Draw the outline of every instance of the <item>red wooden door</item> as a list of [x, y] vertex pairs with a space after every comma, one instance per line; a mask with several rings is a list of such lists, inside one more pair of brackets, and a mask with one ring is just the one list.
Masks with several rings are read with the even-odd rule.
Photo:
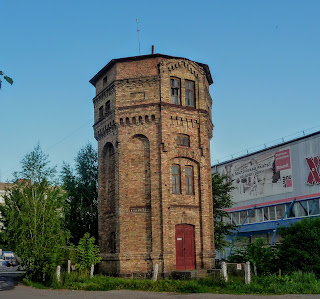
[[176, 241], [176, 270], [190, 270], [195, 269], [195, 256], [194, 233], [194, 226], [185, 224], [176, 225], [175, 235]]

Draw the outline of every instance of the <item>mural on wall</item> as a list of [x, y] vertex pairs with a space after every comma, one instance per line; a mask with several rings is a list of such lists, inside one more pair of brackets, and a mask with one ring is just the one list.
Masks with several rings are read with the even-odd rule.
[[226, 175], [228, 181], [233, 181], [233, 186], [236, 188], [231, 192], [233, 202], [239, 202], [256, 198], [274, 195], [293, 191], [292, 170], [291, 166], [290, 147], [275, 151], [271, 151], [239, 161], [232, 162], [218, 167], [218, 172], [223, 175]]

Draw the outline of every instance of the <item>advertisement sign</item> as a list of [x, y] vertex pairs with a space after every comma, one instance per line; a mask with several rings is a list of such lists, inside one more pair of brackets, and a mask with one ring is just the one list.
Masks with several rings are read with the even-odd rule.
[[308, 186], [309, 185], [320, 184], [320, 176], [318, 168], [319, 166], [319, 157], [312, 157], [310, 158], [306, 158], [307, 163], [309, 168], [309, 173], [307, 181]]
[[292, 170], [291, 163], [290, 148], [286, 148], [275, 151], [269, 151], [262, 154], [226, 164], [218, 167], [218, 172], [223, 175], [226, 175], [228, 180], [233, 182], [234, 189], [231, 193], [233, 202], [239, 202], [256, 198], [274, 195], [293, 191]]

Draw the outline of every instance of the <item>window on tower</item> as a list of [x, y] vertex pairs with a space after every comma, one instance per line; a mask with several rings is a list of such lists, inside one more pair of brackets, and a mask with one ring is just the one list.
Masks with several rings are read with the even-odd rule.
[[194, 194], [193, 181], [193, 167], [191, 166], [186, 166], [185, 169], [185, 178], [186, 194], [188, 195], [192, 195]]
[[110, 112], [110, 101], [107, 101], [105, 107], [105, 112], [107, 116]]
[[178, 135], [177, 136], [177, 145], [184, 146], [190, 146], [190, 136], [185, 134], [180, 134]]
[[195, 107], [195, 97], [194, 86], [194, 82], [192, 81], [187, 81], [186, 79], [185, 84], [185, 94], [186, 106], [193, 107]]
[[172, 165], [172, 193], [175, 194], [179, 194], [181, 193], [180, 182], [180, 165]]
[[176, 78], [171, 78], [171, 104], [175, 104], [180, 105], [180, 79]]
[[99, 109], [99, 119], [102, 119], [104, 114], [103, 111], [103, 106], [100, 106]]
[[106, 86], [107, 84], [107, 77], [106, 75], [103, 79], [103, 86]]

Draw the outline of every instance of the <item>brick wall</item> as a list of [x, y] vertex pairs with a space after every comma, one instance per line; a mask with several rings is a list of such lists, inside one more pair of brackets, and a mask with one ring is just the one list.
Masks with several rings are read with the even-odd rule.
[[[195, 269], [214, 268], [213, 222], [210, 165], [210, 139], [212, 135], [211, 108], [212, 102], [208, 89], [209, 84], [205, 72], [197, 63], [182, 58], [170, 58], [155, 56], [147, 59], [118, 61], [96, 82], [97, 96], [93, 99], [95, 112], [95, 123], [94, 127], [95, 137], [98, 141], [99, 165], [99, 242], [103, 258], [100, 271], [120, 275], [134, 272], [144, 273], [151, 272], [156, 262], [160, 265], [159, 271], [168, 273], [176, 269], [175, 227], [179, 224], [187, 224], [194, 227]], [[171, 104], [170, 77], [179, 78], [181, 87], [181, 106]], [[172, 173], [171, 168], [173, 164], [180, 165], [181, 175], [181, 194], [172, 194]], [[186, 107], [184, 80], [194, 81], [195, 107]], [[187, 196], [184, 173], [186, 166], [193, 168], [193, 194]], [[190, 146], [177, 145], [177, 134], [187, 134], [190, 138]], [[99, 115], [99, 108], [104, 106], [110, 100], [111, 111], [104, 116]], [[103, 89], [103, 79], [107, 76], [109, 80]]]

